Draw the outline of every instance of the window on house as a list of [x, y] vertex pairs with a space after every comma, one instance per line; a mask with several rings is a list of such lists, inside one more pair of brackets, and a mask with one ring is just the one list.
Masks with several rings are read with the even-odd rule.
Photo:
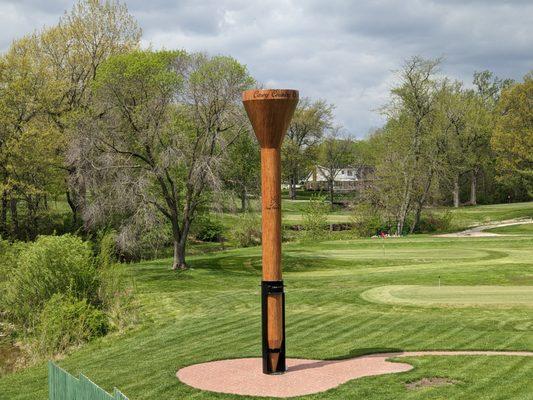
[[347, 174], [348, 176], [352, 176], [353, 175], [353, 171], [349, 170], [348, 169]]

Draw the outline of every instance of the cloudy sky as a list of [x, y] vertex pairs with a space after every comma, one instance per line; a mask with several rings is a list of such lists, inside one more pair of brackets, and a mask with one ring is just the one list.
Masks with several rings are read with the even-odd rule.
[[[143, 29], [143, 46], [178, 48], [206, 51], [213, 54], [229, 54], [248, 66], [252, 75], [267, 87], [300, 89], [301, 96], [324, 99], [336, 105], [336, 120], [351, 134], [362, 138], [371, 128], [381, 125], [382, 119], [375, 110], [387, 101], [389, 91], [394, 83], [394, 73], [409, 56], [445, 57], [441, 72], [470, 84], [473, 71], [488, 69], [500, 76], [519, 79], [533, 67], [533, 1], [477, 0], [397, 0], [355, 1], [343, 0], [206, 0], [126, 0], [127, 5]], [[72, 0], [0, 0], [0, 50], [4, 52], [13, 39], [42, 26], [55, 24], [62, 13], [72, 5]]]

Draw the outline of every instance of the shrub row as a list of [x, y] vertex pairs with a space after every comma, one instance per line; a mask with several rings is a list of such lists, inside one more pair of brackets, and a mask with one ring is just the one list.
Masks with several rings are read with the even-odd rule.
[[10, 272], [2, 301], [9, 319], [19, 325], [29, 328], [33, 325], [35, 316], [44, 308], [46, 302], [56, 293], [68, 293], [77, 298], [86, 299], [94, 304], [98, 283], [97, 276], [93, 262], [93, 255], [89, 244], [72, 235], [63, 236], [41, 236], [34, 242], [26, 245], [19, 255], [15, 265]]
[[1, 258], [0, 265], [2, 280], [0, 284], [0, 317], [15, 325], [20, 338], [24, 340], [34, 359], [42, 356], [64, 351], [70, 347], [103, 335], [113, 329], [124, 329], [137, 316], [132, 287], [125, 278], [127, 268], [116, 263], [113, 233], [99, 236], [96, 256], [90, 243], [72, 235], [56, 236], [40, 236], [34, 243], [14, 244], [0, 241]]
[[[208, 215], [203, 216], [197, 220], [192, 233], [197, 240], [208, 242], [218, 242], [228, 239], [233, 241], [238, 247], [247, 247], [260, 244], [261, 238], [261, 219], [258, 213], [247, 212], [238, 215], [236, 223], [226, 230], [219, 220]], [[303, 232], [299, 234], [292, 233], [293, 237], [316, 240], [326, 237], [328, 230], [332, 230], [332, 225], [328, 225], [328, 217], [331, 207], [324, 197], [314, 195], [303, 208], [302, 223], [295, 228], [290, 229]], [[390, 220], [368, 205], [361, 203], [356, 206], [352, 213], [351, 221], [342, 225], [339, 230], [353, 230], [357, 237], [369, 237], [382, 233], [396, 234], [395, 227]], [[453, 216], [451, 212], [436, 213], [425, 210], [422, 214], [416, 230], [417, 233], [428, 233], [449, 231], [452, 227]], [[412, 218], [407, 218], [404, 231], [400, 234], [407, 234], [412, 222]], [[284, 237], [287, 236], [287, 232], [283, 231]]]

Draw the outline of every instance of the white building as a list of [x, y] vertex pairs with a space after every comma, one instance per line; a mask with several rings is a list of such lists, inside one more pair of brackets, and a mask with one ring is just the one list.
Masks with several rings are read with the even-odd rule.
[[[337, 170], [333, 173], [334, 178], [333, 187], [335, 191], [350, 191], [359, 189], [367, 184], [369, 175], [373, 169], [367, 166], [352, 167], [351, 165]], [[304, 180], [305, 186], [307, 190], [328, 190], [329, 186], [328, 182], [329, 172], [325, 167], [319, 166], [317, 164]]]

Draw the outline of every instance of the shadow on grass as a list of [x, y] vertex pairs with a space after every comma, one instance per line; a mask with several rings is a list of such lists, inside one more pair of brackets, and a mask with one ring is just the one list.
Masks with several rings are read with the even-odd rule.
[[291, 372], [304, 370], [320, 368], [346, 360], [363, 356], [370, 356], [376, 353], [376, 356], [380, 355], [384, 353], [395, 353], [402, 352], [402, 349], [392, 348], [364, 348], [362, 349], [353, 349], [348, 353], [344, 355], [315, 362], [312, 363], [299, 365], [289, 368], [287, 372]]
[[347, 354], [327, 359], [326, 361], [344, 360], [347, 359], [354, 358], [367, 355], [386, 353], [396, 353], [403, 352], [404, 349], [383, 347], [384, 348], [357, 348], [350, 350]]

